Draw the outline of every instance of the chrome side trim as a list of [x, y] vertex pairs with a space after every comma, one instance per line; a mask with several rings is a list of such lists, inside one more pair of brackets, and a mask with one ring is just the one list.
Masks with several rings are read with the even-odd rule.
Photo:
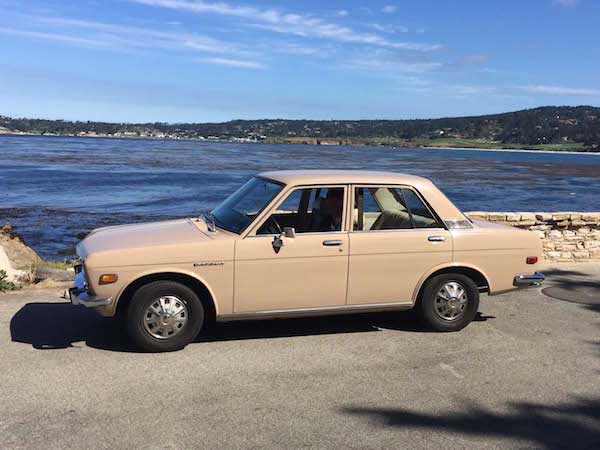
[[268, 310], [252, 312], [244, 312], [218, 315], [217, 321], [222, 322], [228, 321], [279, 318], [325, 315], [345, 314], [367, 312], [376, 312], [390, 310], [405, 310], [413, 308], [413, 302], [395, 302], [393, 303], [363, 304], [357, 305], [350, 305], [327, 307], [303, 308], [294, 309], [272, 310]]
[[520, 274], [515, 276], [513, 283], [513, 285], [521, 287], [526, 286], [540, 286], [545, 279], [545, 275], [536, 271], [535, 273], [531, 274]]

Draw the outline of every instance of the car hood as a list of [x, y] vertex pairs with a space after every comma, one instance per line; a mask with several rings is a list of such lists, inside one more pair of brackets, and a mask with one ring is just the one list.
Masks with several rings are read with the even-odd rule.
[[174, 220], [139, 224], [123, 225], [106, 227], [93, 230], [77, 247], [77, 254], [85, 261], [90, 255], [117, 251], [124, 252], [136, 249], [156, 249], [156, 247], [168, 247], [179, 246], [183, 244], [194, 244], [212, 239], [207, 233], [202, 230], [207, 228], [197, 224], [191, 219], [180, 219]]

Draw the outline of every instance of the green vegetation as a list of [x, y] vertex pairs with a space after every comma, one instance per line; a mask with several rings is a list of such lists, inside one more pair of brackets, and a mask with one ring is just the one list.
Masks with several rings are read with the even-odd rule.
[[0, 131], [39, 134], [186, 139], [231, 140], [241, 140], [293, 143], [348, 144], [408, 146], [432, 146], [494, 148], [518, 148], [540, 150], [596, 151], [600, 148], [600, 108], [588, 106], [550, 106], [526, 110], [492, 115], [452, 118], [405, 120], [336, 120], [326, 121], [304, 120], [238, 120], [222, 123], [187, 123], [175, 124], [157, 123], [135, 124], [95, 122], [71, 122], [59, 120], [29, 119], [16, 119], [0, 116]]
[[73, 262], [69, 263], [62, 261], [42, 261], [35, 265], [21, 265], [16, 268], [19, 270], [25, 270], [32, 271], [38, 269], [52, 269], [67, 270], [72, 268], [75, 263]]
[[53, 269], [68, 270], [72, 268], [74, 264], [73, 263], [69, 263], [62, 261], [44, 261], [38, 265], [38, 268], [48, 268]]
[[457, 148], [473, 148], [496, 149], [512, 149], [535, 150], [558, 151], [586, 151], [587, 147], [581, 143], [571, 143], [543, 144], [531, 145], [514, 143], [505, 143], [498, 141], [493, 141], [482, 139], [450, 138], [436, 138], [438, 139], [420, 140], [415, 141], [416, 146], [444, 147]]
[[12, 282], [7, 280], [7, 274], [5, 270], [0, 270], [0, 292], [10, 291], [19, 289], [18, 285]]

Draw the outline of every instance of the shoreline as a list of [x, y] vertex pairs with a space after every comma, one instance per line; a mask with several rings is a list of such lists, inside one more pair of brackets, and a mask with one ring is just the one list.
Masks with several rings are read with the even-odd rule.
[[360, 147], [379, 147], [419, 149], [433, 150], [437, 149], [444, 150], [464, 150], [495, 152], [512, 152], [535, 153], [566, 154], [579, 154], [600, 155], [600, 151], [576, 150], [558, 150], [511, 148], [469, 147], [459, 146], [455, 147], [445, 146], [417, 145], [381, 144], [346, 143], [342, 144], [309, 144], [305, 142], [272, 142], [268, 140], [244, 140], [243, 138], [235, 139], [203, 139], [188, 137], [184, 138], [168, 137], [134, 136], [94, 135], [49, 135], [36, 133], [22, 132], [8, 132], [1, 130], [0, 136], [13, 136], [17, 137], [22, 136], [52, 138], [84, 138], [107, 139], [140, 140], [163, 141], [188, 141], [193, 142], [216, 143], [255, 144], [288, 145], [315, 145], [327, 147], [341, 147], [345, 146]]
[[578, 154], [576, 155], [586, 154], [600, 156], [600, 151], [584, 151], [563, 150], [565, 151], [557, 150], [543, 150], [521, 149], [517, 149], [503, 148], [499, 149], [489, 148], [476, 148], [454, 147], [448, 147], [442, 146], [438, 147], [434, 146], [425, 146], [421, 147], [415, 147], [418, 148], [433, 150], [437, 149], [450, 150], [467, 151], [474, 150], [472, 151], [495, 152], [506, 152], [537, 153], [562, 154]]

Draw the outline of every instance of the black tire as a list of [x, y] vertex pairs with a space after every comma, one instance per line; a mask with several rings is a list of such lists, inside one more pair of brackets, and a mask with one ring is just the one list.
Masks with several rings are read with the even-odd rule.
[[[138, 348], [147, 352], [167, 352], [181, 349], [194, 340], [203, 327], [205, 319], [205, 311], [201, 301], [193, 290], [182, 284], [171, 281], [155, 281], [139, 288], [134, 294], [127, 310], [126, 324], [127, 332]], [[176, 331], [171, 327], [173, 333], [170, 337], [168, 331], [163, 338], [154, 337], [144, 323], [149, 308], [162, 297], [174, 297], [184, 305], [185, 309], [181, 317], [186, 317], [185, 323]]]
[[[479, 291], [477, 286], [471, 278], [461, 274], [453, 274], [452, 273], [438, 275], [428, 280], [423, 290], [417, 309], [420, 318], [428, 327], [436, 331], [447, 332], [459, 331], [468, 325], [475, 317], [477, 313], [479, 305]], [[466, 295], [466, 304], [460, 315], [453, 319], [441, 317], [443, 314], [438, 311], [438, 308], [443, 308], [441, 299], [439, 306], [436, 300], [441, 289], [449, 283], [456, 283], [463, 288]]]

